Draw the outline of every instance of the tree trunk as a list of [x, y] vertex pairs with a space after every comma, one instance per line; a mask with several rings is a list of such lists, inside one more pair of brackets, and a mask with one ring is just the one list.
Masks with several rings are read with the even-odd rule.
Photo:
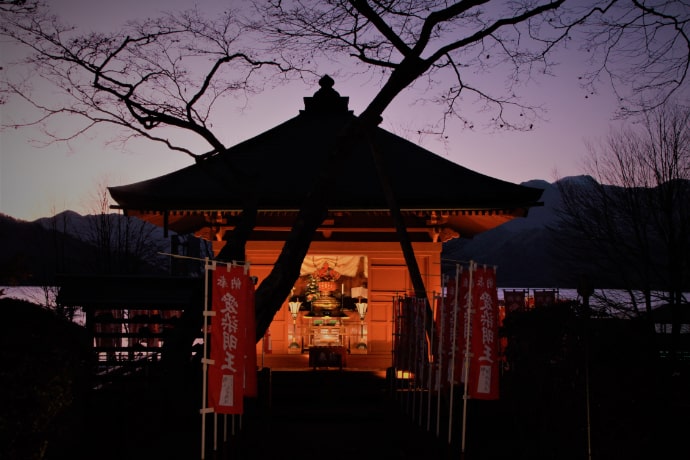
[[338, 147], [330, 154], [327, 165], [316, 178], [314, 186], [300, 210], [287, 237], [281, 252], [270, 274], [260, 283], [256, 293], [256, 334], [257, 340], [262, 337], [294, 285], [299, 276], [301, 265], [308, 252], [311, 242], [316, 231], [327, 215], [328, 207], [326, 200], [328, 187], [334, 174], [341, 169], [340, 165], [348, 158], [355, 142], [361, 132], [361, 121], [357, 120], [352, 124], [346, 126], [340, 135], [341, 140], [337, 143]]
[[401, 246], [402, 251], [409, 271], [416, 297], [425, 299], [426, 316], [427, 320], [425, 327], [428, 333], [430, 331], [433, 315], [427, 293], [405, 223], [390, 183], [390, 179], [384, 161], [383, 156], [370, 136], [369, 143], [382, 187], [386, 196], [386, 198]]
[[[315, 179], [314, 186], [301, 208], [272, 271], [259, 285], [256, 292], [256, 333], [257, 341], [261, 339], [278, 311], [289, 294], [299, 276], [301, 265], [308, 252], [314, 234], [327, 215], [328, 205], [326, 200], [328, 187], [332, 179], [332, 175], [341, 170], [340, 166], [349, 157], [356, 142], [377, 127], [381, 121], [381, 114], [397, 95], [428, 68], [428, 64], [416, 57], [405, 59], [401, 65], [393, 71], [390, 78], [368, 107], [354, 122], [344, 127], [339, 136], [340, 140], [335, 150], [331, 152], [326, 166]], [[426, 293], [411, 245], [399, 210], [387, 192], [387, 196], [400, 238], [403, 252], [410, 271], [416, 295], [426, 297]], [[249, 234], [248, 230], [253, 224], [239, 223], [232, 233], [230, 241], [238, 247], [244, 247]], [[385, 190], [389, 190], [385, 168], [379, 172]], [[251, 219], [251, 213], [243, 212], [240, 220]], [[237, 254], [237, 250], [229, 248], [224, 254]]]

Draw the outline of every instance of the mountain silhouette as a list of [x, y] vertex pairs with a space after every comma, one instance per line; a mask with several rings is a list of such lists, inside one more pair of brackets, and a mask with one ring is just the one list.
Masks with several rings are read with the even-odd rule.
[[[543, 180], [532, 180], [520, 184], [531, 187], [540, 188], [544, 190], [540, 200], [544, 206], [531, 208], [526, 217], [514, 219], [500, 226], [480, 234], [471, 239], [456, 239], [445, 242], [442, 253], [444, 273], [452, 274], [456, 263], [466, 263], [471, 260], [480, 265], [488, 265], [497, 267], [497, 284], [502, 287], [548, 288], [553, 287], [573, 288], [562, 283], [567, 279], [567, 268], [558, 262], [552, 252], [554, 241], [553, 227], [558, 221], [557, 210], [562, 202], [557, 182], [549, 183]], [[586, 182], [591, 179], [588, 175], [561, 179], [562, 180], [574, 180]]]
[[[129, 227], [118, 226], [125, 217], [118, 214], [84, 216], [72, 211], [65, 211], [53, 217], [41, 218], [29, 223], [0, 213], [0, 285], [28, 285], [41, 286], [52, 285], [58, 274], [104, 274], [108, 273], [129, 274], [163, 274], [169, 271], [163, 258], [148, 257], [139, 258], [130, 251], [122, 251], [123, 243], [118, 243], [117, 238], [123, 235], [116, 230]], [[149, 254], [158, 252], [164, 248], [170, 248], [170, 240], [165, 238], [161, 229], [137, 219], [134, 229], [150, 246]], [[98, 233], [104, 228], [109, 230], [105, 233]]]
[[[514, 219], [496, 228], [478, 235], [471, 239], [460, 238], [451, 240], [443, 244], [442, 256], [444, 273], [452, 273], [456, 263], [465, 263], [471, 259], [479, 264], [493, 265], [497, 267], [498, 285], [505, 287], [574, 287], [561, 285], [567, 268], [555, 260], [551, 252], [554, 231], [549, 228], [557, 222], [557, 209], [560, 204], [560, 195], [557, 183], [549, 183], [543, 180], [532, 180], [521, 184], [531, 187], [542, 188], [544, 192], [541, 199], [544, 205], [530, 209], [527, 217]], [[52, 281], [56, 273], [92, 273], [98, 264], [94, 259], [98, 253], [93, 241], [95, 220], [105, 218], [101, 215], [84, 216], [72, 211], [66, 211], [53, 217], [45, 217], [32, 222], [18, 220], [0, 213], [0, 264], [3, 268], [0, 272], [0, 284], [40, 284]], [[150, 244], [155, 245], [159, 252], [170, 252], [171, 239], [164, 236], [161, 228], [139, 221], [150, 240]], [[164, 273], [167, 269], [161, 261], [149, 261], [147, 265], [138, 268], [144, 273]], [[586, 184], [594, 179], [588, 176], [576, 176], [562, 179]], [[125, 218], [118, 214], [111, 214], [106, 218], [116, 220]]]

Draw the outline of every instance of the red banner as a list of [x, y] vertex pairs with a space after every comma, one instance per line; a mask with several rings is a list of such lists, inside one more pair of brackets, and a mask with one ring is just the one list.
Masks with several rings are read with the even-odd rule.
[[465, 344], [465, 338], [467, 334], [466, 319], [466, 307], [469, 279], [468, 270], [463, 270], [460, 274], [460, 290], [456, 290], [456, 281], [453, 277], [446, 282], [446, 296], [440, 303], [436, 318], [439, 348], [441, 375], [441, 382], [444, 386], [450, 383], [457, 384], [463, 380], [463, 360]]
[[246, 376], [247, 370], [255, 372], [255, 366], [247, 367], [248, 350], [255, 344], [248, 342], [249, 330], [249, 315], [255, 313], [250, 303], [254, 297], [249, 292], [248, 284], [253, 289], [253, 284], [244, 267], [238, 266], [227, 267], [219, 265], [213, 270], [212, 283], [212, 308], [216, 315], [212, 317], [210, 346], [212, 363], [208, 371], [208, 393], [209, 405], [216, 413], [227, 414], [241, 414], [243, 410], [244, 387], [247, 381]]
[[556, 290], [535, 290], [533, 294], [534, 294], [534, 307], [544, 307], [554, 305], [556, 302]]
[[434, 360], [437, 367], [437, 372], [434, 376], [434, 385], [436, 388], [443, 387], [445, 388], [449, 380], [447, 375], [449, 350], [450, 346], [448, 345], [449, 337], [447, 325], [448, 317], [447, 313], [449, 306], [448, 298], [444, 296], [439, 296], [436, 300], [434, 323], [436, 341], [435, 339], [434, 353], [435, 355]]
[[526, 292], [523, 290], [504, 290], [504, 296], [506, 315], [514, 312], [522, 312], [526, 310]]
[[489, 399], [499, 399], [499, 338], [498, 333], [499, 311], [495, 269], [486, 267], [477, 267], [473, 273], [472, 282], [472, 308], [473, 312], [471, 324], [471, 355], [469, 373], [468, 393], [471, 398], [488, 400]]
[[[465, 382], [465, 367], [468, 366], [468, 392], [470, 397], [477, 399], [497, 399], [499, 395], [499, 382], [500, 354], [498, 329], [500, 320], [495, 271], [493, 268], [481, 268], [471, 265], [472, 286], [470, 291], [470, 270], [462, 270], [459, 275], [460, 287], [456, 289], [456, 279], [450, 279], [446, 285], [446, 296], [438, 301], [435, 322], [438, 333], [438, 350], [441, 386], [456, 385]], [[472, 318], [468, 317], [468, 302], [471, 293], [472, 299]], [[466, 364], [465, 356], [470, 356]]]

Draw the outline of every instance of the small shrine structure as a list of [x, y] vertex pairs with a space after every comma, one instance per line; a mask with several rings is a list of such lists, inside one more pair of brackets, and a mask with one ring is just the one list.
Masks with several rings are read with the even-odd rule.
[[[313, 97], [304, 97], [304, 108], [297, 116], [252, 138], [177, 171], [145, 181], [108, 188], [117, 208], [126, 213], [180, 234], [192, 234], [211, 242], [216, 256], [223, 246], [226, 233], [235, 227], [248, 195], [258, 207], [257, 221], [246, 248], [247, 260], [259, 284], [270, 272], [306, 196], [311, 192], [314, 178], [325, 167], [329, 153], [341, 141], [344, 128], [356, 118], [348, 106], [348, 99], [333, 89], [334, 81], [325, 75]], [[328, 196], [329, 211], [312, 242], [298, 281], [271, 323], [269, 347], [262, 350], [277, 354], [301, 353], [329, 346], [352, 353], [390, 355], [394, 329], [393, 298], [413, 292], [401, 247], [367, 139], [356, 139], [353, 150], [334, 173]], [[441, 292], [441, 255], [443, 242], [456, 237], [468, 238], [516, 218], [526, 216], [530, 208], [538, 205], [542, 190], [510, 183], [474, 172], [383, 129], [376, 128], [373, 140], [381, 154], [428, 293]], [[330, 268], [338, 274], [319, 278], [318, 273]]]

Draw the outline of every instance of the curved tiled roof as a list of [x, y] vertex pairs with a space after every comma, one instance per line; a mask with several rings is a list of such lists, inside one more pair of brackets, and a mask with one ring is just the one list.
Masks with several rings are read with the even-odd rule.
[[[342, 133], [356, 118], [347, 107], [347, 100], [332, 89], [332, 81], [325, 77], [321, 81], [321, 89], [311, 98], [305, 98], [305, 109], [295, 117], [257, 136], [175, 172], [138, 183], [108, 188], [112, 197], [125, 212], [186, 214], [204, 212], [236, 212], [242, 210], [244, 194], [252, 194], [257, 200], [260, 212], [290, 212], [298, 210], [313, 186], [314, 179], [322, 168], [326, 167], [328, 156], [343, 140]], [[373, 139], [383, 158], [397, 203], [402, 211], [444, 214], [481, 213], [495, 213], [513, 216], [525, 215], [529, 207], [536, 206], [543, 190], [518, 185], [490, 177], [465, 168], [380, 128], [376, 128]], [[330, 211], [376, 212], [389, 210], [366, 139], [355, 139], [354, 147], [348, 156], [333, 173], [327, 200]]]

